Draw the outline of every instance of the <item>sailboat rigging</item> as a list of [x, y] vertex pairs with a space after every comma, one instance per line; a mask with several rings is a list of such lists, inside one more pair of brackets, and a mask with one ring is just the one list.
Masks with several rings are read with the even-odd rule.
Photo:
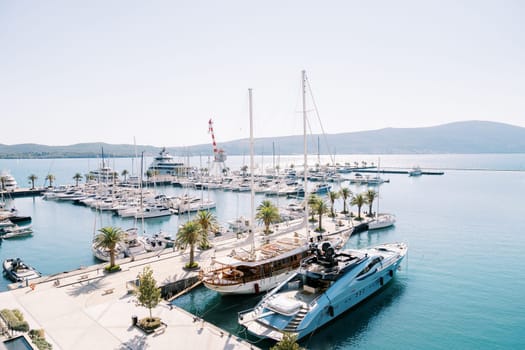
[[[268, 237], [264, 237], [265, 244], [255, 248], [254, 211], [253, 153], [252, 91], [249, 88], [250, 140], [251, 194], [251, 215], [249, 224], [251, 249], [248, 253], [241, 248], [233, 251], [228, 256], [215, 257], [212, 261], [212, 267], [201, 272], [200, 277], [206, 287], [222, 294], [251, 294], [270, 290], [286, 279], [298, 269], [302, 260], [310, 254], [310, 237], [308, 215], [308, 206], [305, 205], [305, 215], [296, 225], [292, 224], [280, 233], [274, 236], [272, 243]], [[306, 118], [306, 72], [302, 72], [304, 147], [304, 179], [305, 193], [307, 193], [308, 173], [306, 130], [307, 123]], [[301, 235], [296, 231], [293, 235], [294, 230], [303, 228], [305, 235]], [[343, 234], [344, 229], [333, 234]], [[340, 241], [339, 236], [331, 240]], [[320, 235], [317, 240], [324, 240]]]

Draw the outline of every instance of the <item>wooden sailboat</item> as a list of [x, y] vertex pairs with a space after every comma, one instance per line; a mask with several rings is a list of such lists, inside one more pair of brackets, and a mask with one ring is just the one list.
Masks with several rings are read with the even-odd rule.
[[[222, 294], [252, 294], [267, 291], [272, 289], [291, 276], [299, 267], [302, 260], [310, 254], [310, 241], [308, 225], [308, 209], [306, 205], [304, 220], [303, 218], [301, 225], [306, 235], [292, 234], [292, 228], [287, 232], [291, 234], [271, 241], [267, 240], [264, 244], [255, 249], [254, 227], [253, 229], [254, 216], [253, 148], [252, 91], [249, 88], [250, 134], [250, 148], [251, 194], [251, 211], [250, 230], [251, 246], [250, 250], [236, 249], [227, 256], [213, 258], [212, 267], [201, 272], [201, 280], [206, 287]], [[306, 188], [308, 173], [307, 156], [305, 91], [306, 81], [306, 75], [303, 70], [302, 75], [303, 88], [304, 152], [304, 180]]]

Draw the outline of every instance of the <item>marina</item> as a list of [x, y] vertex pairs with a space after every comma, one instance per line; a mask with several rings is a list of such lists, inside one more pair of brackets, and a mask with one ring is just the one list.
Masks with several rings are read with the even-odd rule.
[[0, 350], [401, 350], [525, 350], [524, 253], [525, 131], [523, 23], [525, 8], [522, 2], [391, 2], [266, 2], [94, 1], [80, 5], [74, 2], [5, 1], [1, 3], [0, 48], [0, 99], [3, 131], [0, 146]]
[[[388, 183], [381, 185], [381, 210], [395, 213], [397, 220], [392, 228], [355, 234], [346, 242], [346, 247], [359, 249], [391, 241], [407, 241], [410, 252], [397, 275], [384, 290], [372, 296], [354, 309], [302, 340], [300, 344], [312, 349], [335, 347], [346, 349], [384, 347], [379, 339], [389, 339], [389, 344], [396, 348], [416, 343], [418, 347], [429, 347], [448, 330], [473, 322], [475, 326], [444, 340], [443, 347], [474, 342], [477, 348], [491, 348], [496, 340], [479, 342], [484, 331], [502, 335], [496, 341], [506, 347], [521, 346], [520, 340], [510, 335], [521, 328], [520, 313], [506, 322], [505, 328], [484, 320], [497, 318], [519, 305], [519, 295], [509, 290], [502, 291], [497, 284], [489, 283], [480, 288], [481, 283], [497, 273], [500, 281], [516, 282], [510, 273], [502, 273], [500, 268], [486, 264], [483, 258], [493, 245], [502, 253], [498, 264], [521, 264], [514, 258], [525, 243], [514, 227], [525, 227], [519, 212], [519, 205], [509, 206], [510, 210], [497, 211], [499, 221], [486, 221], [481, 218], [494, 214], [492, 207], [471, 204], [487, 202], [489, 197], [504, 198], [510, 203], [519, 203], [519, 196], [497, 190], [478, 192], [475, 188], [492, 188], [492, 183], [506, 183], [519, 193], [523, 192], [523, 172], [490, 172], [447, 171], [447, 176], [414, 179], [405, 175], [393, 175]], [[45, 276], [52, 276], [48, 282], [37, 284], [34, 291], [25, 286], [0, 295], [1, 305], [17, 305], [35, 312], [33, 322], [42, 327], [59, 348], [68, 348], [72, 341], [85, 341], [61, 330], [46, 317], [55, 313], [38, 304], [40, 298], [66, 302], [62, 319], [91, 315], [102, 307], [113, 311], [95, 319], [100, 330], [109, 327], [117, 332], [120, 344], [140, 334], [124, 331], [129, 327], [131, 315], [146, 312], [127, 303], [127, 282], [132, 281], [148, 258], [160, 280], [190, 277], [181, 267], [188, 260], [188, 250], [175, 258], [169, 250], [158, 257], [157, 252], [134, 262], [124, 259], [124, 271], [108, 277], [97, 271], [103, 265], [93, 257], [89, 248], [93, 233], [93, 223], [126, 227], [133, 224], [133, 219], [124, 219], [106, 212], [96, 214], [95, 210], [65, 202], [45, 200], [39, 197], [24, 197], [13, 200], [19, 213], [32, 217], [33, 236], [12, 241], [5, 240], [0, 248], [2, 260], [11, 257], [21, 257]], [[257, 347], [268, 348], [274, 343], [253, 339], [237, 324], [237, 313], [255, 306], [261, 300], [256, 296], [223, 296], [201, 285], [172, 301], [174, 308], [171, 312], [168, 306], [160, 306], [155, 311], [169, 324], [165, 334], [146, 340], [168, 341], [177, 328], [175, 324], [184, 324], [197, 333], [202, 320], [206, 334], [215, 332], [210, 341], [222, 341], [220, 334], [232, 334], [231, 339], [241, 338]], [[395, 165], [400, 161], [406, 164], [418, 163], [424, 168], [434, 166], [453, 167], [455, 160], [466, 167], [469, 163], [487, 166], [494, 162], [496, 170], [507, 168], [524, 161], [503, 155], [498, 157], [460, 156], [447, 158], [415, 156], [410, 159], [381, 156], [382, 164]], [[204, 196], [210, 195], [218, 204], [214, 212], [222, 223], [242, 215], [249, 217], [249, 193], [205, 189]], [[164, 231], [173, 235], [179, 225], [189, 219], [186, 214], [144, 221], [147, 233]], [[164, 186], [159, 189], [168, 196], [179, 195], [185, 192], [199, 196], [198, 190]], [[444, 271], [457, 271], [455, 265], [461, 262], [463, 267], [458, 274], [432, 274], [437, 263]], [[396, 338], [386, 325], [393, 322], [397, 324], [396, 331], [411, 335], [406, 339]], [[418, 328], [416, 324], [423, 317], [426, 321], [428, 330]], [[200, 264], [206, 267], [207, 255], [196, 255]], [[280, 197], [273, 199], [281, 204], [296, 200]], [[465, 295], [460, 286], [466, 284], [473, 292]], [[485, 293], [493, 295], [489, 304], [483, 302]], [[256, 203], [268, 198], [263, 194], [257, 194]], [[365, 188], [355, 185], [350, 188], [357, 193]], [[61, 289], [52, 285], [59, 275]], [[229, 157], [242, 166], [242, 158]], [[340, 201], [336, 203], [337, 213], [343, 209]], [[466, 313], [477, 313], [475, 322]], [[434, 219], [437, 212], [447, 221]], [[4, 289], [11, 282], [3, 279]], [[71, 308], [78, 303], [86, 308]], [[487, 240], [480, 240], [476, 237], [493, 237]], [[470, 226], [468, 222], [484, 223]], [[113, 293], [101, 295], [113, 288]], [[187, 320], [179, 323], [179, 316]], [[438, 297], [446, 292], [447, 298]], [[443, 321], [450, 325], [443, 328]], [[213, 254], [213, 249], [204, 253]], [[425, 318], [429, 313], [433, 319]]]

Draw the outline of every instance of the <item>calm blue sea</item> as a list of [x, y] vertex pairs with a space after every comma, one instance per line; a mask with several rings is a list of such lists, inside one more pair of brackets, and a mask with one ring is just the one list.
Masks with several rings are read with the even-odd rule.
[[[381, 292], [303, 341], [300, 345], [313, 349], [525, 349], [525, 281], [522, 277], [525, 270], [525, 261], [520, 254], [525, 250], [525, 215], [523, 203], [525, 192], [525, 154], [500, 155], [385, 155], [380, 157], [381, 167], [404, 168], [419, 165], [424, 169], [444, 169], [445, 175], [413, 178], [403, 175], [385, 175], [391, 182], [380, 186], [380, 211], [396, 213], [397, 221], [395, 228], [371, 233], [365, 232], [352, 237], [347, 244], [352, 247], [364, 247], [384, 242], [403, 241], [409, 243], [409, 253], [396, 279]], [[95, 226], [113, 224], [125, 227], [133, 225], [133, 220], [124, 220], [108, 215], [100, 216], [88, 208], [33, 198], [20, 198], [13, 201], [21, 214], [33, 216], [34, 236], [26, 239], [4, 242], [0, 248], [0, 259], [20, 256], [46, 274], [75, 269], [95, 262], [89, 248]], [[237, 312], [253, 306], [258, 297], [223, 297], [202, 287], [177, 300], [177, 304], [231, 332], [244, 336], [236, 321]], [[27, 177], [34, 172], [42, 180], [48, 172], [54, 174], [59, 184], [72, 183], [75, 172], [83, 173], [98, 166], [97, 159], [51, 160], [0, 160], [0, 170], [8, 168], [22, 186], [27, 186]], [[240, 215], [249, 215], [249, 194], [210, 191], [201, 194], [217, 199], [218, 205], [216, 213], [221, 223]], [[159, 229], [174, 233], [180, 223], [189, 218], [173, 216], [167, 219], [148, 221], [146, 229], [149, 233]], [[377, 155], [341, 156], [336, 157], [337, 162], [378, 162]], [[118, 171], [133, 169], [129, 159], [112, 159], [109, 164]], [[292, 164], [301, 165], [302, 157], [281, 157], [275, 160], [282, 167]], [[233, 169], [247, 163], [244, 157], [230, 157], [228, 165]], [[258, 157], [259, 168], [271, 166], [274, 161], [272, 157]], [[157, 189], [171, 195], [183, 190], [163, 186]], [[327, 163], [329, 159], [312, 157], [309, 162]], [[199, 166], [203, 163], [199, 158], [191, 158], [192, 165]], [[272, 343], [258, 342], [258, 346], [268, 348]], [[5, 289], [7, 280], [0, 280], [0, 289]], [[355, 192], [363, 191], [364, 187], [350, 187]]]

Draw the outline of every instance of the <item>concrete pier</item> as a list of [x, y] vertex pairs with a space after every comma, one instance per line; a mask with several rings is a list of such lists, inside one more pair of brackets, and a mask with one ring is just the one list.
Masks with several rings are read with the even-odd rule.
[[[160, 317], [167, 326], [162, 333], [147, 335], [132, 325], [132, 317], [144, 318], [149, 315], [149, 310], [136, 304], [136, 298], [131, 292], [134, 282], [145, 266], [150, 266], [159, 286], [169, 286], [181, 281], [192, 279], [196, 281], [198, 271], [186, 271], [183, 267], [189, 260], [189, 249], [184, 252], [169, 249], [159, 253], [150, 253], [134, 258], [128, 258], [117, 261], [122, 271], [108, 274], [103, 272], [105, 264], [82, 267], [76, 270], [43, 277], [33, 281], [27, 286], [23, 284], [12, 284], [11, 290], [0, 293], [0, 308], [20, 309], [32, 329], [44, 329], [46, 340], [52, 344], [54, 349], [92, 350], [97, 348], [104, 349], [166, 349], [170, 348], [191, 349], [255, 349], [255, 346], [166, 302], [161, 302], [152, 312], [153, 316]], [[220, 256], [229, 254], [233, 248], [248, 247], [250, 239], [246, 236], [237, 237], [233, 236], [219, 237], [212, 241], [214, 248], [205, 251], [195, 250], [195, 258], [203, 268], [208, 267], [212, 256]], [[326, 219], [322, 221], [327, 235], [350, 229], [354, 223], [348, 218]], [[270, 239], [297, 234], [303, 236], [306, 231], [297, 229], [297, 223], [291, 223], [274, 227], [274, 233], [270, 235]]]
[[[136, 316], [140, 319], [149, 315], [149, 309], [137, 306], [135, 296], [129, 292], [127, 282], [135, 280], [146, 264], [152, 267], [156, 281], [163, 283], [183, 279], [196, 274], [181, 269], [188, 259], [187, 253], [173, 252], [164, 253], [133, 261], [120, 261], [122, 271], [109, 274], [103, 272], [103, 264], [42, 278], [31, 287], [22, 286], [0, 294], [0, 308], [20, 309], [32, 329], [44, 329], [46, 340], [52, 344], [54, 349], [80, 349], [92, 350], [97, 347], [101, 349], [166, 349], [170, 348], [203, 349], [250, 349], [254, 346], [208, 323], [196, 318], [183, 310], [163, 302], [152, 311], [153, 315], [161, 318], [167, 326], [162, 334], [147, 335], [137, 328], [132, 326], [132, 316]], [[198, 255], [204, 262], [211, 251]]]

